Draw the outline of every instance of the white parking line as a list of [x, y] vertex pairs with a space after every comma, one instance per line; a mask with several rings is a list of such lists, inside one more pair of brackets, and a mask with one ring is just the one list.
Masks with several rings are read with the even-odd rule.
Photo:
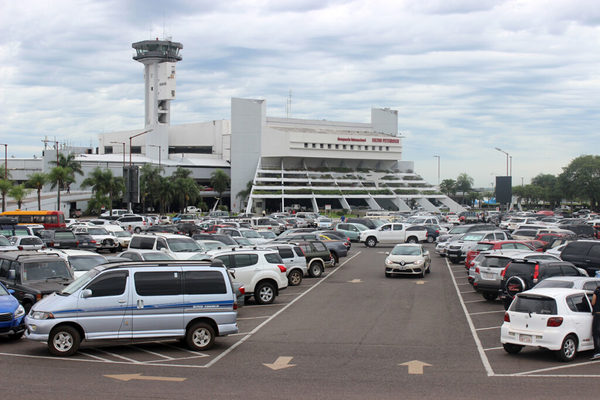
[[459, 283], [455, 284], [458, 286], [469, 285], [471, 284], [468, 282], [464, 283]]
[[[599, 360], [590, 361], [573, 364], [564, 365], [546, 368], [528, 371], [521, 372], [513, 374], [510, 374], [510, 376], [522, 376], [531, 374], [535, 374], [541, 372], [551, 371], [563, 369], [576, 367], [599, 363]], [[594, 376], [599, 376], [597, 375], [587, 375], [587, 377]], [[583, 376], [581, 375], [571, 375], [574, 376]], [[538, 375], [541, 376], [548, 376], [546, 375]], [[562, 374], [557, 376], [563, 376]]]
[[238, 321], [242, 320], [246, 320], [263, 319], [270, 317], [268, 316], [258, 316], [256, 317], [247, 317], [237, 318]]
[[505, 310], [496, 310], [498, 311], [494, 311], [478, 312], [468, 314], [470, 315], [480, 315], [487, 314], [498, 313], [500, 312], [505, 313]]
[[489, 330], [501, 328], [501, 326], [494, 326], [492, 327], [480, 328], [476, 329], [476, 331]]
[[480, 356], [483, 365], [486, 371], [488, 376], [493, 376], [494, 372], [488, 359], [483, 349], [483, 347], [475, 329], [475, 327], [464, 302], [460, 291], [458, 286], [456, 285], [456, 281], [449, 264], [446, 258], [446, 264], [450, 273], [458, 298], [464, 313]]
[[464, 302], [465, 304], [474, 303], [487, 302], [487, 300], [483, 299], [479, 300], [466, 301]]
[[[473, 291], [458, 292], [461, 294], [477, 293], [477, 292], [473, 290]], [[458, 291], [458, 288], [457, 289]]]
[[284, 306], [290, 303], [275, 303], [273, 304], [254, 305], [246, 305], [242, 308], [258, 308], [256, 307], [262, 308], [267, 307]]
[[132, 346], [134, 347], [139, 350], [140, 350], [149, 354], [156, 355], [154, 356], [160, 357], [167, 360], [173, 360], [173, 358], [168, 356], [163, 355], [159, 353], [154, 352], [143, 348], [139, 346]]
[[132, 359], [127, 357], [112, 353], [96, 348], [95, 350], [108, 355], [118, 358], [137, 364], [141, 364], [142, 362]]
[[[500, 350], [504, 349], [502, 348], [504, 347], [495, 347], [491, 348], [487, 348], [483, 350], [485, 351]], [[494, 375], [497, 376], [499, 375]]]
[[250, 332], [239, 332], [234, 334], [230, 334], [227, 336], [242, 336], [249, 335], [252, 333]]
[[103, 361], [108, 362], [110, 362], [110, 360], [101, 357], [86, 353], [87, 352], [79, 351], [79, 353], [92, 358]]
[[285, 307], [278, 311], [251, 331], [248, 335], [244, 336], [241, 340], [235, 343], [230, 347], [222, 353], [220, 354], [203, 367], [205, 368], [209, 368], [236, 348], [245, 342], [249, 338], [276, 317], [315, 288], [332, 276], [343, 266], [357, 256], [361, 254], [361, 250], [346, 260], [324, 277], [320, 279], [317, 283], [286, 305]]

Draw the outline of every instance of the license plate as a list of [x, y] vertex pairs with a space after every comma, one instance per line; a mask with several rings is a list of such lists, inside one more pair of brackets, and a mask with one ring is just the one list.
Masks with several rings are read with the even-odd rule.
[[495, 275], [492, 273], [486, 273], [482, 272], [481, 274], [481, 278], [484, 279], [490, 280], [495, 279]]
[[521, 334], [519, 337], [520, 341], [524, 343], [531, 343], [532, 341], [532, 336], [530, 335], [525, 335]]
[[60, 245], [60, 243], [56, 243], [55, 241], [54, 246], [55, 247], [59, 247]]

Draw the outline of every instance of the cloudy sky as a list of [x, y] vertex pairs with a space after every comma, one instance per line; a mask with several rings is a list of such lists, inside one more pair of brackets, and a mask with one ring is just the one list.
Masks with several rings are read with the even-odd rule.
[[143, 128], [143, 66], [132, 60], [131, 42], [167, 36], [183, 44], [182, 61], [177, 64], [177, 98], [172, 105], [171, 125], [230, 118], [230, 97], [266, 98], [268, 116], [285, 116], [287, 95], [292, 92], [292, 117], [369, 123], [371, 107], [389, 107], [399, 111], [399, 130], [404, 136], [404, 160], [414, 160], [417, 171], [432, 183], [437, 183], [437, 161], [433, 156], [440, 155], [442, 180], [465, 172], [475, 179], [475, 186], [490, 186], [493, 176], [506, 174], [506, 156], [493, 148], [498, 147], [512, 155], [513, 183], [527, 182], [541, 172], [557, 174], [574, 158], [583, 154], [599, 154], [600, 56], [600, 7], [597, 0], [382, 0], [342, 1], [330, 0], [192, 1], [118, 0], [108, 1], [26, 1], [0, 0], [0, 102], [1, 108], [0, 141], [8, 144], [9, 156], [28, 157], [41, 152], [44, 136], [77, 145], [96, 146], [98, 133]]

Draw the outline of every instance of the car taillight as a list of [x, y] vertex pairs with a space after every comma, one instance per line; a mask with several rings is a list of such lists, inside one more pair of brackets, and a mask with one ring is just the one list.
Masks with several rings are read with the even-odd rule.
[[550, 317], [547, 321], [547, 327], [557, 327], [561, 326], [563, 321], [563, 317]]
[[90, 243], [94, 244], [98, 243], [94, 240], [91, 240]]
[[76, 241], [76, 246], [80, 245], [79, 244], [79, 241]]
[[16, 247], [18, 247], [18, 250], [23, 250], [23, 246], [20, 245]]
[[479, 267], [476, 267], [475, 269], [475, 273], [478, 274], [480, 273], [480, 271]]
[[510, 322], [510, 317], [508, 313], [509, 312], [505, 312], [504, 317], [504, 322]]
[[511, 263], [509, 262], [506, 267], [505, 267], [501, 273], [501, 277], [504, 278], [508, 267], [509, 267]]
[[278, 265], [278, 267], [282, 273], [285, 273], [287, 270], [285, 266], [283, 265]]
[[238, 305], [237, 302], [234, 302], [233, 305], [233, 310], [237, 310], [238, 309]]
[[539, 264], [536, 264], [534, 270], [533, 278], [533, 282], [534, 284], [538, 282], [539, 274]]
[[54, 242], [49, 242], [48, 245], [48, 247], [54, 247]]

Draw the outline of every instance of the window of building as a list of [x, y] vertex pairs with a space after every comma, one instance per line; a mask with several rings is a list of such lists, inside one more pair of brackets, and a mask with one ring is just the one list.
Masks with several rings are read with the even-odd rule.
[[316, 144], [314, 142], [312, 145], [312, 148], [316, 148]]
[[131, 146], [131, 153], [134, 154], [141, 154], [141, 146]]
[[386, 146], [386, 151], [389, 151], [390, 148], [388, 147], [390, 146]]
[[353, 150], [354, 149], [354, 145], [350, 145], [350, 149]]
[[328, 144], [327, 147], [329, 149], [331, 149], [332, 145], [330, 144]]
[[320, 144], [320, 148], [323, 149], [324, 148], [324, 144]]
[[374, 151], [375, 150], [375, 146], [372, 146], [372, 150]]
[[339, 149], [339, 145], [337, 143], [335, 146], [335, 149]]
[[104, 153], [107, 154], [113, 154], [113, 146], [104, 146]]
[[342, 146], [344, 150], [346, 150], [347, 146], [348, 145], [343, 144], [345, 145]]
[[168, 150], [169, 154], [212, 154], [213, 150], [212, 146], [169, 146]]
[[382, 151], [383, 149], [383, 147], [381, 146], [379, 146], [379, 151]]
[[308, 148], [308, 143], [304, 143], [304, 148]]

